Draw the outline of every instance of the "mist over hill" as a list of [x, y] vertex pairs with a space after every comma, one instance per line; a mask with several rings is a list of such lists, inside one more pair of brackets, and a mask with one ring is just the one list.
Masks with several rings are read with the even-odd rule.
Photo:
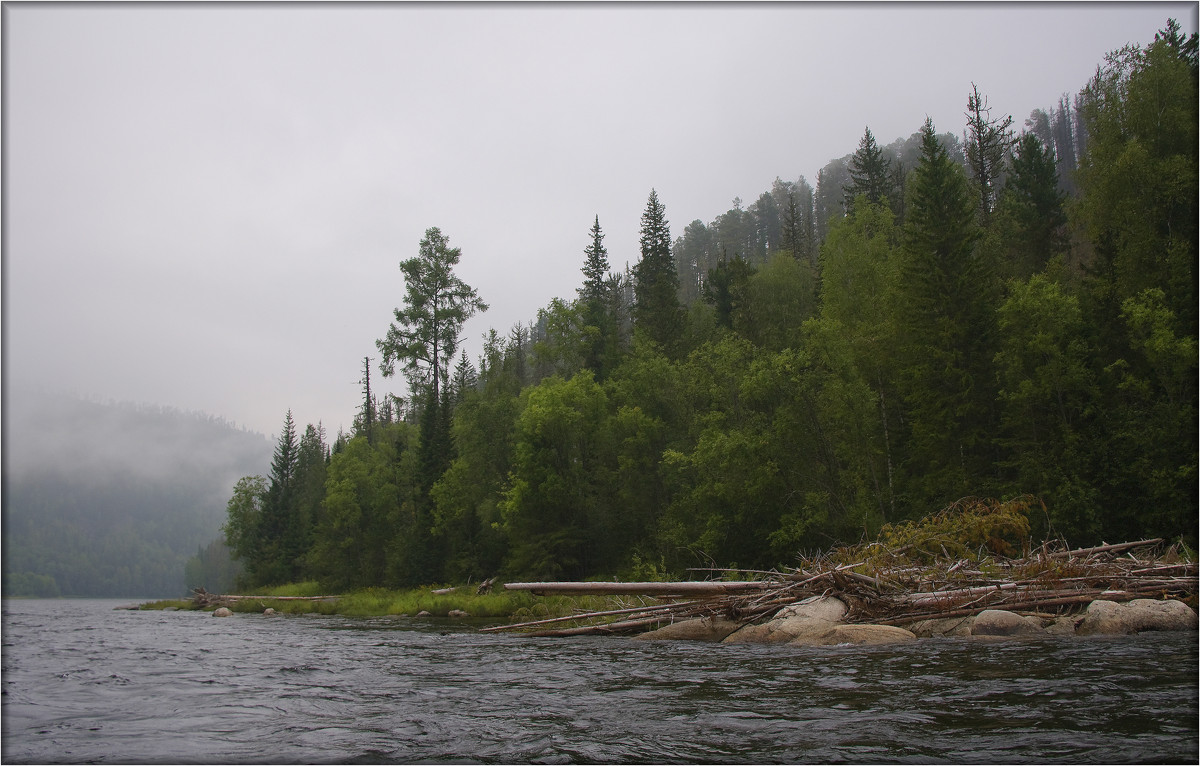
[[146, 597], [176, 595], [184, 591], [183, 571], [186, 560], [218, 535], [231, 489], [239, 477], [267, 471], [273, 446], [266, 437], [211, 415], [138, 404], [89, 401], [65, 395], [25, 390], [5, 391], [4, 411], [3, 490], [3, 589], [5, 595]]

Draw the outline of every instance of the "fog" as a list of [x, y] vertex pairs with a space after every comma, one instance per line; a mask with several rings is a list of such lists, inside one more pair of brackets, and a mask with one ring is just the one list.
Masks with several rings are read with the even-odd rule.
[[[463, 345], [473, 358], [486, 331], [529, 320], [554, 297], [573, 298], [593, 217], [599, 217], [614, 268], [637, 262], [639, 218], [651, 188], [657, 189], [676, 237], [693, 219], [712, 221], [738, 196], [750, 203], [778, 177], [811, 181], [828, 160], [851, 153], [868, 125], [882, 144], [913, 133], [929, 115], [939, 131], [961, 133], [967, 93], [974, 82], [997, 113], [1023, 118], [1083, 86], [1109, 50], [1150, 40], [1171, 15], [1195, 31], [1195, 3], [1064, 4], [498, 5], [334, 5], [14, 4], [3, 7], [5, 168], [3, 317], [6, 438], [32, 409], [20, 391], [47, 391], [207, 412], [267, 434], [277, 434], [289, 407], [299, 424], [322, 422], [332, 435], [353, 421], [363, 357], [373, 356], [405, 291], [397, 262], [414, 255], [425, 229], [438, 225], [463, 252], [459, 273], [492, 308], [467, 323]], [[373, 381], [376, 392], [406, 393], [400, 378]], [[153, 449], [133, 461], [153, 464]]]

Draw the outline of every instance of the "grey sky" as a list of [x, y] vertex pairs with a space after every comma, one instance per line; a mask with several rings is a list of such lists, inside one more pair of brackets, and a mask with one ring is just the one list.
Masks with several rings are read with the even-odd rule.
[[[915, 132], [928, 114], [938, 130], [961, 133], [967, 93], [975, 82], [997, 115], [1011, 112], [1017, 122], [1083, 86], [1109, 50], [1150, 41], [1171, 15], [1194, 32], [1196, 4], [844, 5], [120, 5], [14, 4], [4, 7], [4, 375], [9, 407], [20, 385], [210, 412], [265, 433], [276, 433], [289, 407], [300, 424], [322, 420], [331, 434], [353, 421], [363, 356], [372, 356], [405, 292], [397, 262], [414, 255], [425, 228], [438, 225], [463, 252], [459, 273], [492, 307], [466, 326], [465, 348], [474, 359], [490, 326], [503, 333], [557, 297], [573, 298], [593, 217], [598, 214], [614, 268], [637, 261], [639, 219], [651, 187], [656, 188], [676, 237], [690, 220], [712, 221], [739, 195], [749, 204], [777, 178], [811, 180], [828, 160], [851, 153], [868, 124], [882, 144]], [[377, 390], [404, 393], [404, 381], [375, 379]]]

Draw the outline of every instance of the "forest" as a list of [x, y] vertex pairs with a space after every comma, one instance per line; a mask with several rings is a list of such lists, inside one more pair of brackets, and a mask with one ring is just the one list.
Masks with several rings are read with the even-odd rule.
[[[378, 375], [406, 377], [411, 399], [373, 394], [371, 358], [362, 360], [363, 396], [352, 430], [330, 440], [319, 427], [300, 428], [288, 410], [268, 475], [242, 477], [228, 502], [223, 541], [241, 566], [241, 588], [314, 580], [331, 591], [507, 578], [566, 580], [682, 576], [691, 567], [767, 568], [794, 563], [798, 555], [874, 538], [885, 525], [920, 518], [965, 497], [1034, 497], [1033, 539], [1058, 538], [1074, 546], [1156, 537], [1197, 544], [1197, 39], [1171, 20], [1152, 42], [1111, 52], [1081, 91], [1029, 116], [1020, 130], [973, 86], [964, 95], [962, 137], [926, 122], [909, 137], [882, 146], [867, 127], [854, 152], [823, 167], [814, 182], [778, 180], [756, 200], [672, 236], [664, 202], [651, 190], [641, 220], [641, 258], [623, 273], [611, 270], [598, 217], [581, 237], [577, 294], [537, 310], [536, 320], [488, 335], [477, 361], [458, 350], [463, 323], [487, 304], [453, 272], [462, 255], [439, 228], [428, 228], [415, 256], [401, 262], [406, 294], [378, 347]], [[210, 572], [198, 557], [189, 568], [189, 585], [201, 585]]]
[[90, 401], [47, 390], [31, 391], [6, 386], [3, 509], [3, 596], [62, 596], [115, 597], [174, 596], [185, 589], [184, 570], [191, 556], [212, 548], [210, 576], [220, 574], [219, 560], [225, 558], [225, 582], [231, 582], [234, 568], [224, 547], [208, 543], [222, 522], [230, 485], [244, 472], [258, 470], [270, 460], [273, 446], [268, 438], [212, 416], [147, 405]]

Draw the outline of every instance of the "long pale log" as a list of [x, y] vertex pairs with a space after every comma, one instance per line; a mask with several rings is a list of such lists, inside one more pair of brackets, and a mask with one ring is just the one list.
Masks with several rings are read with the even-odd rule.
[[531, 626], [576, 620], [588, 619], [598, 617], [637, 613], [642, 614], [679, 609], [700, 603], [693, 601], [661, 605], [582, 613], [540, 620], [482, 628], [479, 632], [492, 632], [517, 629]]
[[1051, 553], [1046, 556], [1049, 558], [1071, 558], [1089, 555], [1094, 553], [1109, 552], [1117, 552], [1147, 546], [1160, 544], [1164, 541], [1161, 537], [1147, 540], [1117, 544], [1097, 546], [1091, 548], [1079, 549], [1063, 552]]
[[537, 631], [525, 635], [533, 637], [548, 637], [571, 636], [595, 634], [608, 634], [636, 629], [659, 623], [671, 621], [669, 617], [664, 615], [642, 619], [573, 628]]
[[667, 596], [683, 595], [696, 596], [716, 596], [730, 594], [763, 591], [778, 587], [777, 583], [757, 581], [690, 581], [686, 582], [554, 582], [505, 583], [505, 589], [529, 591], [539, 596], [551, 593], [577, 595], [591, 594]]

